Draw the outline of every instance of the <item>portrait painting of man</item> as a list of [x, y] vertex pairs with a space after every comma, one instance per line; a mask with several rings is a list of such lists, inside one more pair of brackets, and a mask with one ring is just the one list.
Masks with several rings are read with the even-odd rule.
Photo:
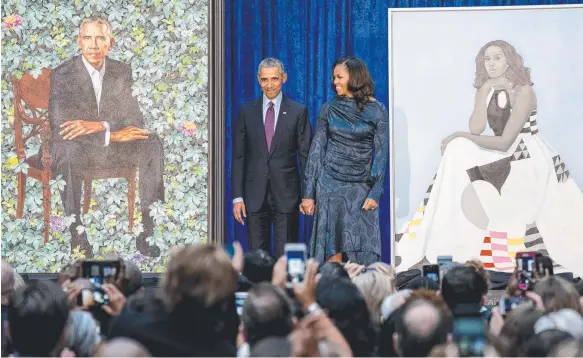
[[[202, 0], [150, 3], [142, 0], [102, 1], [93, 2], [43, 3], [26, 7], [16, 0], [2, 3], [2, 115], [4, 119], [2, 123], [2, 256], [20, 272], [54, 272], [72, 260], [82, 258], [102, 259], [113, 255], [135, 261], [144, 272], [163, 271], [171, 247], [207, 241], [207, 203], [208, 3]], [[39, 122], [29, 123], [26, 116], [40, 113]], [[50, 178], [42, 180], [38, 172], [50, 172]], [[28, 102], [33, 92], [40, 97]]]

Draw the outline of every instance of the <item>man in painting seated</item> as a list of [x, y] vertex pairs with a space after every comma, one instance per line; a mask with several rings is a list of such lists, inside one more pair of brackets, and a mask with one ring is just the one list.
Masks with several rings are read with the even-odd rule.
[[92, 257], [92, 248], [87, 239], [86, 233], [76, 230], [81, 223], [81, 180], [75, 173], [86, 168], [113, 168], [136, 165], [139, 169], [139, 193], [141, 201], [143, 231], [136, 240], [136, 245], [141, 254], [154, 257], [159, 256], [160, 249], [146, 241], [147, 236], [152, 236], [154, 224], [149, 212], [149, 205], [164, 198], [163, 173], [164, 165], [163, 144], [158, 136], [144, 129], [143, 118], [137, 101], [132, 95], [132, 76], [130, 66], [107, 57], [114, 42], [110, 23], [104, 18], [93, 16], [82, 21], [77, 42], [82, 54], [68, 60], [53, 70], [51, 76], [49, 108], [52, 136], [51, 141], [52, 169], [53, 175], [61, 175], [67, 184], [61, 194], [66, 215], [75, 215], [76, 221], [70, 226], [72, 251], [77, 247], [84, 251], [86, 257]]

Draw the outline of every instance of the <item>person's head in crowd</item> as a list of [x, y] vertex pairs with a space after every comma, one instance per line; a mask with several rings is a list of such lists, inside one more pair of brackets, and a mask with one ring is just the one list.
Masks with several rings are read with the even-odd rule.
[[534, 325], [545, 313], [538, 309], [531, 303], [526, 303], [520, 305], [506, 316], [500, 335], [504, 337], [508, 340], [508, 345], [509, 351], [504, 353], [510, 356], [524, 355], [526, 342], [535, 334]]
[[363, 295], [374, 322], [378, 325], [382, 320], [381, 306], [384, 299], [395, 292], [394, 282], [389, 275], [376, 271], [370, 271], [357, 276], [353, 278], [353, 283], [356, 285]]
[[57, 356], [65, 346], [66, 340], [66, 328], [69, 318], [70, 309], [65, 292], [57, 285], [48, 281], [34, 281], [14, 292], [8, 311], [8, 329], [13, 347], [19, 356]]
[[26, 285], [25, 281], [24, 280], [21, 275], [16, 272], [14, 272], [14, 284], [13, 289], [14, 291]]
[[[421, 300], [414, 300], [404, 304], [401, 319], [397, 321], [396, 331], [393, 336], [393, 342], [395, 350], [401, 357], [423, 357], [428, 355], [435, 346], [446, 343], [451, 332], [452, 323], [451, 318], [445, 315], [442, 309], [432, 302]], [[384, 340], [389, 337], [383, 337]]]
[[92, 355], [94, 347], [100, 342], [101, 338], [98, 332], [98, 327], [94, 319], [90, 313], [79, 310], [75, 310], [70, 313], [69, 325], [67, 331], [67, 336], [66, 347], [73, 351], [77, 357], [87, 357]]
[[456, 262], [448, 262], [441, 265], [440, 266], [440, 273], [442, 278], [450, 271], [453, 269], [453, 268], [465, 266], [463, 264]]
[[410, 295], [409, 294], [405, 300], [405, 304], [411, 301], [419, 300], [423, 300], [428, 301], [432, 303], [436, 306], [440, 308], [445, 315], [451, 316], [451, 312], [448, 306], [444, 300], [442, 296], [436, 294], [435, 291], [431, 290], [417, 289], [419, 290], [412, 291]]
[[[485, 300], [485, 295], [488, 285], [483, 276], [479, 273], [475, 267], [465, 266], [452, 268], [442, 279], [441, 294], [454, 316], [462, 314], [462, 310], [471, 314], [475, 313], [481, 315], [479, 311]], [[468, 310], [474, 310], [477, 312], [468, 312]]]
[[12, 295], [14, 288], [14, 280], [15, 274], [14, 270], [10, 264], [3, 260], [1, 260], [1, 305], [4, 306], [8, 305], [10, 296]]
[[129, 260], [124, 260], [125, 266], [125, 274], [127, 279], [124, 287], [122, 291], [124, 296], [128, 297], [143, 289], [143, 276], [141, 271], [139, 267], [133, 262]]
[[264, 250], [259, 249], [257, 250], [249, 251], [244, 256], [243, 274], [251, 283], [271, 282], [272, 278], [273, 268], [275, 261], [274, 257]]
[[405, 303], [406, 300], [409, 295], [414, 291], [409, 289], [404, 289], [396, 292], [386, 297], [383, 301], [381, 305], [381, 312], [384, 320], [388, 319], [391, 315], [394, 312]]
[[579, 339], [580, 340], [574, 339], [569, 339], [571, 340], [566, 340], [556, 345], [548, 356], [551, 357], [583, 357], [583, 340]]
[[320, 264], [317, 278], [326, 277], [334, 278], [335, 277], [343, 277], [348, 278], [349, 276], [343, 265], [341, 263], [330, 261], [325, 261], [324, 263]]
[[537, 281], [532, 290], [541, 297], [546, 311], [549, 312], [553, 312], [568, 308], [573, 309], [583, 316], [583, 309], [580, 302], [578, 292], [572, 284], [566, 280], [558, 276], [549, 276]]
[[402, 289], [416, 290], [421, 289], [437, 291], [440, 289], [438, 283], [433, 280], [423, 276], [417, 276], [401, 286], [401, 290]]
[[103, 343], [99, 347], [96, 351], [94, 357], [151, 357], [151, 356], [147, 349], [138, 342], [128, 338], [115, 338], [111, 340]]
[[573, 339], [571, 335], [567, 333], [557, 329], [550, 329], [534, 335], [527, 342], [524, 349], [526, 357], [546, 357], [561, 343]]
[[537, 252], [535, 258], [535, 263], [537, 272], [539, 277], [543, 277], [550, 276], [554, 275], [554, 270], [553, 263], [552, 259], [548, 256], [544, 256], [541, 252]]
[[57, 282], [59, 286], [63, 287], [70, 283], [74, 281], [81, 276], [82, 272], [82, 264], [83, 260], [76, 260], [69, 263], [62, 268], [58, 275]]
[[287, 337], [267, 337], [253, 345], [250, 351], [250, 357], [292, 357], [292, 345], [290, 341]]
[[291, 301], [283, 290], [268, 283], [260, 283], [253, 286], [250, 290], [243, 306], [242, 320], [244, 327], [244, 333], [247, 342], [251, 347], [262, 339], [269, 337], [286, 337], [291, 333], [294, 326], [294, 315]]
[[534, 327], [535, 333], [541, 333], [547, 330], [552, 330], [557, 329], [565, 332], [577, 339], [583, 339], [583, 317], [576, 311], [572, 309], [563, 309], [558, 311], [549, 313], [541, 317], [536, 323]]
[[480, 277], [484, 283], [484, 287], [483, 296], [487, 296], [490, 286], [490, 277], [488, 272], [484, 267], [483, 263], [479, 260], [477, 259], [473, 259], [475, 260], [470, 260], [466, 261], [465, 266], [473, 268]]
[[330, 278], [322, 277], [316, 287], [316, 301], [324, 310], [328, 312], [328, 315], [342, 334], [352, 349], [354, 356], [370, 356], [375, 355], [378, 333], [369, 311], [364, 297], [358, 288], [347, 278]]
[[[203, 339], [207, 336], [226, 338], [235, 345], [239, 325], [236, 310], [234, 294], [237, 287], [238, 276], [226, 252], [221, 248], [208, 244], [186, 246], [174, 252], [168, 264], [161, 286], [171, 318], [171, 323], [176, 327], [181, 327], [184, 335], [191, 334], [193, 330], [197, 332], [198, 338]], [[196, 320], [191, 319], [196, 316]]]
[[156, 316], [162, 314], [166, 312], [166, 307], [163, 295], [159, 291], [141, 290], [134, 294], [129, 297], [126, 303], [126, 308], [134, 313], [150, 315], [151, 316]]

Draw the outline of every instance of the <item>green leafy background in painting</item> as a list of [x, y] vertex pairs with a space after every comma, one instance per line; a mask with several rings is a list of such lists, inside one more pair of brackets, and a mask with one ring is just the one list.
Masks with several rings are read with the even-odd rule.
[[[37, 75], [43, 67], [53, 68], [79, 52], [76, 43], [79, 25], [84, 17], [94, 14], [106, 16], [113, 26], [115, 43], [109, 57], [131, 64], [134, 80], [133, 93], [140, 103], [147, 129], [157, 133], [165, 143], [165, 202], [154, 203], [150, 209], [157, 225], [153, 240], [162, 250], [161, 257], [153, 259], [140, 255], [136, 249], [135, 238], [142, 229], [139, 196], [136, 190], [135, 227], [133, 234], [128, 232], [127, 182], [123, 179], [94, 180], [89, 213], [84, 216], [85, 229], [98, 257], [106, 257], [112, 253], [134, 260], [146, 272], [159, 272], [165, 269], [169, 247], [190, 243], [205, 242], [207, 238], [207, 99], [207, 22], [207, 0], [99, 0], [85, 1], [7, 0], [2, 2], [2, 126], [1, 139], [2, 179], [1, 183], [2, 257], [12, 263], [18, 272], [57, 272], [72, 259], [83, 256], [83, 252], [70, 253], [70, 234], [66, 227], [72, 219], [65, 217], [58, 189], [63, 187], [64, 181], [58, 177], [51, 182], [52, 195], [50, 241], [44, 245], [41, 183], [33, 179], [27, 181], [24, 215], [22, 219], [15, 219], [17, 196], [17, 172], [28, 170], [26, 163], [18, 162], [14, 145], [12, 89], [10, 79], [28, 72]], [[37, 153], [40, 144], [39, 140], [31, 140], [27, 148], [27, 156]]]

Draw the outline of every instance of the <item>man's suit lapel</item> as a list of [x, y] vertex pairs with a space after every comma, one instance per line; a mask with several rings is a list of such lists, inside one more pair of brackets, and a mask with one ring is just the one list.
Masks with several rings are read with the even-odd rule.
[[255, 101], [254, 108], [254, 112], [252, 116], [253, 124], [260, 138], [262, 138], [259, 144], [261, 147], [262, 152], [264, 152], [265, 156], [268, 156], [267, 142], [265, 134], [265, 127], [263, 121], [263, 96], [261, 96]]
[[275, 131], [270, 150], [269, 155], [271, 156], [276, 148], [280, 138], [283, 132], [285, 132], [288, 126], [288, 119], [289, 115], [287, 115], [288, 108], [287, 107], [287, 103], [288, 103], [286, 95], [282, 95], [282, 99], [276, 125]]

